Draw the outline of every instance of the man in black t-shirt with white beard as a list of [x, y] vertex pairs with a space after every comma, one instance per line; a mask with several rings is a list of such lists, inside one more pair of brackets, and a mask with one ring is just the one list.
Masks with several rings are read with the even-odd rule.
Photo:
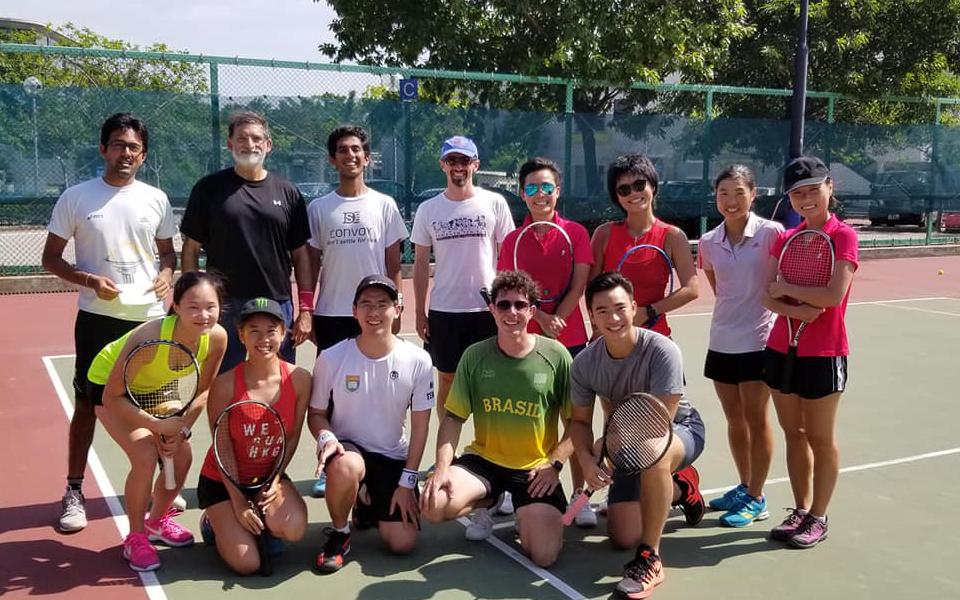
[[[313, 295], [307, 241], [310, 235], [304, 198], [293, 184], [265, 169], [264, 160], [272, 148], [269, 127], [264, 117], [252, 112], [237, 112], [230, 117], [227, 146], [233, 155], [235, 166], [201, 178], [193, 188], [180, 228], [183, 235], [182, 266], [184, 272], [198, 269], [201, 247], [207, 252], [207, 270], [224, 277], [227, 296], [219, 321], [228, 333], [228, 347], [219, 372], [233, 368], [245, 358], [245, 350], [239, 339], [236, 324], [236, 309], [253, 297], [266, 297], [276, 300], [283, 309], [289, 334], [281, 347], [281, 356], [290, 363], [295, 362], [295, 347], [310, 337], [312, 326]], [[291, 265], [297, 282], [299, 314], [294, 322], [290, 280]]]

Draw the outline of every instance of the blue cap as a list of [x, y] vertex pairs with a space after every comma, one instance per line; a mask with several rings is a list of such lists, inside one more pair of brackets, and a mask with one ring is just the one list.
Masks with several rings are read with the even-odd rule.
[[441, 150], [441, 159], [453, 153], [461, 154], [472, 159], [478, 159], [478, 151], [476, 145], [471, 139], [464, 136], [455, 136], [446, 140], [443, 144]]

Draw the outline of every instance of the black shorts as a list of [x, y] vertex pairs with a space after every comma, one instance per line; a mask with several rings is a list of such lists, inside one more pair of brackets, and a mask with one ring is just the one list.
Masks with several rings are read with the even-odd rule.
[[709, 350], [706, 357], [704, 368], [704, 376], [716, 382], [735, 385], [751, 381], [763, 381], [764, 351], [759, 351], [743, 353], [725, 353]]
[[[395, 459], [377, 453], [369, 452], [356, 444], [347, 440], [340, 440], [346, 450], [357, 452], [362, 457], [365, 467], [365, 475], [360, 487], [365, 486], [370, 499], [370, 509], [367, 513], [374, 522], [402, 522], [403, 518], [399, 509], [390, 512], [390, 506], [393, 495], [397, 488], [406, 461], [402, 459]], [[415, 498], [419, 499], [419, 487], [413, 487]]]
[[[794, 361], [794, 371], [792, 377], [793, 393], [805, 399], [818, 399], [844, 390], [847, 382], [847, 356], [837, 356], [835, 357], [796, 357]], [[768, 348], [765, 351], [764, 380], [772, 390], [781, 390], [786, 355]]]
[[317, 349], [317, 354], [345, 339], [360, 336], [361, 330], [358, 321], [353, 317], [313, 315], [313, 328]]
[[487, 491], [484, 500], [494, 501], [504, 492], [511, 492], [513, 504], [516, 509], [529, 504], [542, 503], [553, 506], [562, 513], [566, 511], [567, 501], [561, 484], [558, 484], [551, 495], [542, 497], [534, 498], [530, 496], [528, 490], [529, 482], [528, 478], [529, 470], [511, 469], [497, 465], [475, 454], [465, 454], [454, 459], [452, 464], [465, 469], [482, 481]]
[[87, 396], [87, 373], [94, 358], [106, 345], [120, 338], [139, 325], [140, 321], [124, 320], [80, 310], [77, 314], [74, 331], [75, 345], [75, 370], [73, 383], [76, 394], [77, 401], [86, 400]]
[[[196, 492], [197, 494], [199, 508], [203, 510], [218, 503], [230, 500], [230, 496], [224, 483], [207, 477], [201, 474], [199, 478]], [[280, 479], [290, 481], [289, 477], [286, 473], [282, 473]]]
[[441, 373], [455, 373], [459, 361], [466, 348], [475, 343], [497, 335], [496, 324], [492, 315], [488, 311], [459, 313], [445, 312], [430, 310], [428, 314], [428, 323], [430, 334], [430, 341], [423, 346], [430, 353], [433, 364]]
[[102, 398], [105, 387], [106, 386], [94, 383], [88, 380], [85, 387], [85, 396], [93, 406], [102, 406]]
[[[673, 424], [674, 436], [682, 441], [684, 448], [684, 457], [675, 470], [678, 471], [692, 464], [702, 454], [705, 444], [705, 425], [697, 409], [692, 409], [690, 413]], [[638, 501], [641, 497], [641, 477], [637, 475], [625, 475], [615, 470], [608, 496], [608, 504], [631, 501]]]

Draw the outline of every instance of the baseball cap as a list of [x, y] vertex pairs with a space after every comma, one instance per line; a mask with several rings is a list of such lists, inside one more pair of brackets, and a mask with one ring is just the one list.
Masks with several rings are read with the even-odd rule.
[[784, 193], [788, 193], [798, 187], [809, 185], [816, 185], [821, 183], [831, 176], [828, 168], [820, 159], [815, 157], [801, 156], [790, 161], [784, 168], [783, 181]]
[[452, 153], [461, 154], [470, 158], [474, 159], [478, 158], [478, 151], [474, 142], [469, 138], [462, 136], [455, 136], [446, 140], [443, 144], [441, 150], [441, 159]]
[[379, 287], [385, 290], [393, 301], [396, 302], [399, 296], [395, 283], [389, 278], [384, 275], [376, 274], [365, 276], [357, 286], [353, 302], [356, 305], [360, 296], [364, 290], [370, 287]]
[[255, 314], [265, 314], [273, 317], [281, 321], [286, 321], [280, 305], [276, 300], [263, 297], [258, 297], [247, 301], [241, 308], [239, 315], [241, 321]]

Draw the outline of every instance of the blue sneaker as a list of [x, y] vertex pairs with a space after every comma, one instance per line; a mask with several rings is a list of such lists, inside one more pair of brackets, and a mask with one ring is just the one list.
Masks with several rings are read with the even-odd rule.
[[749, 525], [755, 521], [760, 521], [765, 520], [769, 517], [765, 497], [755, 498], [745, 494], [741, 498], [741, 504], [735, 508], [722, 515], [719, 520], [720, 524], [724, 526], [737, 528]]
[[200, 523], [200, 532], [203, 542], [208, 545], [215, 545], [215, 533], [205, 511], [201, 514]]
[[712, 510], [730, 511], [737, 507], [741, 502], [741, 497], [745, 495], [748, 489], [746, 485], [741, 483], [737, 486], [729, 490], [720, 497], [710, 500], [708, 504]]
[[313, 486], [312, 491], [312, 496], [317, 498], [321, 498], [325, 496], [327, 478], [325, 472], [321, 472], [320, 476], [318, 477]]

